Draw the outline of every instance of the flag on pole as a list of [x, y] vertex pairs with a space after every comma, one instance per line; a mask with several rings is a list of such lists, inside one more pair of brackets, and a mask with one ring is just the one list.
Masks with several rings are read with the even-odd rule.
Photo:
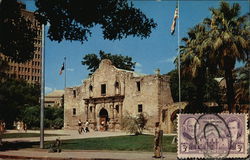
[[61, 75], [64, 69], [64, 63], [63, 63], [59, 73], [59, 75]]
[[173, 35], [175, 31], [176, 21], [178, 17], [178, 6], [176, 6], [176, 7], [173, 20], [171, 27], [171, 35]]

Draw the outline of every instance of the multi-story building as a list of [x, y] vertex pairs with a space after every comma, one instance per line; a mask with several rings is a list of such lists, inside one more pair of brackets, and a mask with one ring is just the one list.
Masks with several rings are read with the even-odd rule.
[[32, 22], [32, 26], [36, 28], [37, 32], [37, 35], [34, 42], [35, 52], [34, 50], [34, 55], [33, 59], [24, 63], [18, 63], [12, 60], [11, 58], [4, 55], [0, 53], [0, 58], [6, 62], [7, 62], [8, 66], [7, 68], [1, 69], [0, 68], [0, 72], [4, 72], [7, 77], [15, 79], [22, 79], [28, 82], [29, 83], [35, 84], [36, 83], [40, 83], [41, 79], [41, 75], [40, 71], [41, 69], [41, 65], [42, 37], [42, 28], [38, 21], [35, 18], [35, 16], [33, 12], [27, 11], [25, 5], [23, 4], [19, 4], [22, 6], [21, 13], [24, 17]]
[[173, 103], [169, 82], [170, 77], [166, 75], [160, 75], [159, 71], [155, 74], [149, 75], [144, 75], [131, 71], [119, 69], [112, 65], [110, 60], [105, 59], [101, 62], [99, 67], [89, 78], [85, 80], [81, 86], [74, 87], [65, 89], [64, 101], [64, 128], [74, 128], [80, 118], [83, 121], [88, 121], [93, 129], [101, 129], [103, 122], [108, 125], [108, 129], [119, 129], [122, 122], [122, 117], [128, 113], [134, 117], [140, 113], [145, 113], [148, 118], [147, 127], [153, 129], [155, 125], [155, 123], [160, 121], [162, 107]]
[[45, 107], [59, 107], [57, 108], [63, 107], [64, 103], [64, 90], [54, 90], [53, 92], [49, 93], [46, 95], [45, 96], [45, 102], [44, 100]]

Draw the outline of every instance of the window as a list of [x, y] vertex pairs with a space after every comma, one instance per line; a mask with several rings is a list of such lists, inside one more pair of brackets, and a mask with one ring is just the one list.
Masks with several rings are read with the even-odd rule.
[[116, 81], [115, 83], [115, 87], [118, 88], [119, 86], [119, 82]]
[[93, 109], [93, 108], [91, 105], [90, 110], [91, 113]]
[[165, 122], [166, 114], [166, 109], [162, 110], [162, 122]]
[[76, 90], [73, 90], [73, 96], [75, 99], [76, 95]]
[[117, 105], [116, 104], [115, 109], [117, 112], [118, 114], [119, 112], [119, 105]]
[[115, 93], [116, 95], [120, 94], [120, 91], [119, 82], [116, 81], [114, 85], [115, 87]]
[[140, 91], [141, 90], [141, 86], [139, 80], [137, 83], [136, 81], [137, 87], [137, 91]]
[[77, 115], [76, 114], [76, 108], [73, 108], [73, 116]]
[[91, 84], [89, 87], [90, 92], [91, 91], [93, 91], [93, 86]]
[[138, 104], [138, 112], [143, 112], [143, 108], [142, 104]]
[[106, 84], [101, 84], [101, 95], [106, 95]]

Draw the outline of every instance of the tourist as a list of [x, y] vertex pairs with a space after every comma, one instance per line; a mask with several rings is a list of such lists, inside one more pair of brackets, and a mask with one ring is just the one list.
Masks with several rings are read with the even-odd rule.
[[88, 120], [86, 120], [85, 125], [85, 131], [86, 133], [89, 132], [89, 124]]
[[78, 133], [81, 134], [83, 129], [82, 127], [82, 123], [80, 118], [78, 121], [78, 125], [79, 129], [78, 127]]
[[26, 133], [27, 131], [27, 125], [28, 124], [24, 123], [24, 128], [23, 128]]
[[2, 144], [2, 136], [5, 130], [5, 126], [4, 122], [0, 121], [0, 147]]

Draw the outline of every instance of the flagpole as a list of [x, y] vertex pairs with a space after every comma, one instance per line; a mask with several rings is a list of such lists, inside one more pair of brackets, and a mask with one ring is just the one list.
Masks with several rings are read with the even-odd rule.
[[65, 74], [64, 81], [64, 90], [66, 87], [66, 57], [64, 57], [64, 63], [65, 71], [64, 76]]
[[181, 113], [181, 82], [180, 67], [180, 46], [179, 48], [180, 44], [180, 24], [179, 26], [180, 22], [180, 13], [179, 0], [177, 0], [178, 14], [178, 20], [177, 18], [178, 22], [178, 27], [177, 25], [178, 31], [178, 78], [179, 94], [179, 113]]
[[44, 85], [45, 81], [45, 27], [43, 23], [42, 25], [42, 49], [41, 58], [42, 62], [41, 63], [41, 89], [40, 106], [40, 148], [43, 149], [44, 147], [44, 97], [45, 89]]

